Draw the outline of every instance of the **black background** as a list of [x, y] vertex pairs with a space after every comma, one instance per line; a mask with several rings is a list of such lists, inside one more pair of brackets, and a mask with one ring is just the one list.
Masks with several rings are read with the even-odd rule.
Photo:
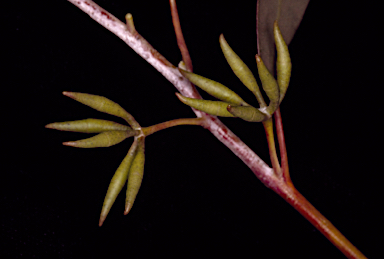
[[[104, 149], [78, 149], [62, 146], [60, 142], [85, 138], [83, 134], [48, 130], [43, 127], [50, 122], [95, 118], [108, 119], [123, 123], [119, 118], [97, 112], [62, 95], [62, 91], [85, 92], [104, 96], [120, 104], [136, 118], [143, 127], [181, 117], [194, 117], [192, 111], [176, 99], [174, 87], [118, 38], [67, 1], [15, 1], [1, 13], [3, 53], [2, 88], [4, 149], [1, 188], [1, 253], [8, 258], [114, 258], [123, 254], [128, 258], [148, 258], [152, 256], [165, 256], [169, 258], [217, 258], [225, 256], [240, 258], [279, 258], [284, 254], [298, 258], [345, 258], [342, 254], [310, 224], [281, 198], [263, 185], [240, 160], [206, 130], [191, 125], [167, 129], [146, 139], [146, 163], [143, 183], [131, 212], [124, 217], [124, 194], [119, 195], [103, 226], [98, 228], [98, 219], [104, 197], [112, 175], [125, 155], [132, 140]], [[374, 47], [379, 29], [371, 12], [377, 7], [362, 6], [348, 1], [346, 5], [335, 5], [333, 1], [312, 1], [290, 46], [293, 68], [290, 87], [281, 107], [286, 136], [291, 176], [297, 189], [369, 258], [379, 258], [382, 217], [382, 176], [381, 93], [381, 73], [373, 68], [379, 66], [380, 49]], [[179, 1], [178, 6], [185, 38], [191, 54], [195, 72], [229, 86], [247, 101], [255, 101], [230, 70], [220, 50], [217, 37], [223, 32], [229, 44], [252, 69], [256, 71], [255, 3], [251, 1]], [[104, 1], [96, 2], [123, 21], [126, 13], [132, 13], [137, 31], [175, 66], [181, 59], [173, 32], [168, 1]], [[266, 162], [270, 163], [262, 124], [244, 122], [237, 119], [222, 119], [226, 124]]]

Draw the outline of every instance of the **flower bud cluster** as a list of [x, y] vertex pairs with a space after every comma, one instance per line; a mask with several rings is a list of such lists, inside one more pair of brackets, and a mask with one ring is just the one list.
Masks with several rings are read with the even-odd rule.
[[291, 72], [291, 61], [287, 46], [281, 34], [276, 20], [274, 26], [274, 34], [277, 53], [277, 81], [264, 64], [260, 56], [256, 54], [256, 61], [260, 80], [263, 88], [270, 101], [269, 105], [267, 106], [261, 93], [255, 78], [248, 67], [238, 56], [227, 43], [223, 35], [220, 35], [219, 41], [221, 48], [228, 63], [235, 74], [240, 80], [255, 96], [259, 104], [260, 108], [256, 108], [248, 104], [238, 95], [227, 87], [217, 82], [179, 68], [180, 73], [195, 85], [222, 101], [216, 101], [188, 98], [177, 93], [177, 96], [181, 102], [194, 108], [212, 115], [224, 117], [238, 117], [247, 121], [254, 122], [259, 122], [267, 120], [276, 111], [284, 97], [289, 84]]
[[140, 126], [134, 118], [118, 104], [104, 97], [85, 93], [67, 92], [63, 92], [63, 94], [79, 102], [99, 111], [123, 118], [127, 121], [131, 127], [110, 121], [97, 119], [87, 119], [75, 121], [57, 122], [46, 125], [46, 128], [68, 131], [87, 133], [99, 133], [92, 137], [76, 141], [63, 142], [64, 145], [81, 148], [109, 147], [117, 144], [130, 137], [134, 137], [134, 141], [127, 154], [113, 176], [110, 184], [103, 204], [99, 222], [100, 227], [102, 225], [118, 195], [128, 180], [124, 215], [127, 214], [131, 209], [140, 187], [143, 178], [145, 157], [145, 137], [142, 133]]

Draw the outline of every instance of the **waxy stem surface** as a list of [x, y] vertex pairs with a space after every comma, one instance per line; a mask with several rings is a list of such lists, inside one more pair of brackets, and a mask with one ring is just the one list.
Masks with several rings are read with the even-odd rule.
[[[272, 189], [282, 197], [296, 209], [327, 237], [333, 244], [349, 258], [367, 258], [359, 251], [321, 214], [296, 190], [288, 179], [280, 176], [276, 176], [272, 168], [271, 168], [232, 132], [215, 116], [211, 116], [200, 111], [194, 109], [196, 116], [204, 118], [204, 127], [208, 129], [215, 137], [225, 145], [248, 166], [258, 179], [259, 179], [268, 187]], [[168, 61], [149, 44], [136, 30], [132, 30], [133, 24], [133, 19], [128, 28], [126, 24], [122, 22], [92, 1], [90, 0], [67, 0], [86, 13], [93, 19], [123, 40], [137, 53], [157, 70], [179, 90], [181, 94], [187, 97], [201, 99], [200, 95], [190, 82], [181, 75], [177, 68]], [[283, 175], [289, 176], [287, 170], [284, 170], [287, 164], [282, 164]]]

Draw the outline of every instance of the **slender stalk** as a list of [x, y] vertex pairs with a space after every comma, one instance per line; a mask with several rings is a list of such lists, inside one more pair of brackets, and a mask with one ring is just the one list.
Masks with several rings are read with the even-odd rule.
[[181, 119], [177, 119], [161, 123], [148, 127], [142, 128], [142, 133], [146, 136], [150, 135], [156, 132], [170, 127], [182, 125], [194, 125], [203, 126], [206, 119], [204, 118], [183, 118]]
[[184, 63], [185, 63], [187, 71], [192, 72], [193, 70], [192, 62], [189, 53], [188, 49], [185, 42], [181, 28], [178, 12], [176, 4], [176, 0], [169, 0], [170, 4], [172, 19], [173, 24], [177, 40], [178, 46], [180, 50], [182, 57]]
[[289, 173], [288, 161], [284, 133], [281, 114], [280, 110], [280, 106], [275, 112], [274, 115], [276, 127], [276, 130], [279, 146], [281, 160], [282, 176], [284, 179], [288, 184], [292, 184]]
[[280, 177], [281, 177], [281, 171], [277, 155], [276, 150], [275, 142], [274, 138], [273, 127], [273, 122], [272, 118], [267, 119], [269, 120], [263, 121], [263, 125], [265, 130], [268, 143], [270, 159], [271, 159], [272, 166], [276, 175]]

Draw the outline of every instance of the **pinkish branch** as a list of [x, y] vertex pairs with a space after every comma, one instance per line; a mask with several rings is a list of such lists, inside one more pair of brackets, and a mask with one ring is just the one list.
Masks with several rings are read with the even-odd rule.
[[[223, 143], [248, 166], [257, 177], [268, 187], [272, 189], [287, 201], [317, 228], [339, 249], [349, 258], [367, 258], [355, 247], [326, 219], [295, 189], [289, 179], [287, 158], [283, 136], [283, 132], [280, 113], [276, 118], [278, 138], [281, 150], [283, 171], [283, 177], [277, 176], [272, 169], [263, 161], [246, 145], [223, 124], [217, 117], [211, 116], [199, 111], [194, 110], [196, 115], [204, 120], [203, 126], [206, 128]], [[68, 0], [82, 10], [99, 23], [115, 34], [125, 42], [136, 52], [155, 68], [179, 90], [184, 96], [195, 98], [201, 98], [197, 91], [179, 72], [176, 68], [159, 53], [135, 30], [131, 28], [127, 28], [126, 24], [122, 22], [99, 6], [90, 0]], [[168, 126], [165, 124], [156, 126], [160, 128]]]
[[[158, 52], [138, 33], [133, 34], [127, 29], [126, 24], [121, 21], [98, 5], [90, 0], [67, 0], [86, 13], [93, 19], [120, 38], [139, 55], [156, 69], [181, 92], [184, 96], [192, 98], [201, 98], [196, 89], [191, 85], [189, 81], [180, 74], [177, 68], [168, 61]], [[215, 116], [211, 116], [196, 110], [193, 110], [198, 117], [206, 117], [206, 128], [220, 141], [225, 145], [246, 164], [259, 179], [268, 187], [273, 188], [277, 186], [280, 180], [275, 176], [272, 169], [256, 154], [232, 132]]]
[[279, 107], [274, 114], [275, 119], [276, 129], [279, 146], [280, 151], [281, 163], [282, 175], [287, 184], [292, 184], [289, 173], [288, 160], [287, 156], [287, 152], [285, 143], [285, 139], [282, 121], [280, 109], [280, 107]]
[[183, 63], [184, 61], [187, 71], [192, 72], [193, 70], [192, 62], [189, 53], [188, 49], [185, 42], [181, 28], [178, 12], [176, 4], [176, 0], [169, 0], [170, 4], [172, 19], [176, 36], [179, 49], [182, 55]]

